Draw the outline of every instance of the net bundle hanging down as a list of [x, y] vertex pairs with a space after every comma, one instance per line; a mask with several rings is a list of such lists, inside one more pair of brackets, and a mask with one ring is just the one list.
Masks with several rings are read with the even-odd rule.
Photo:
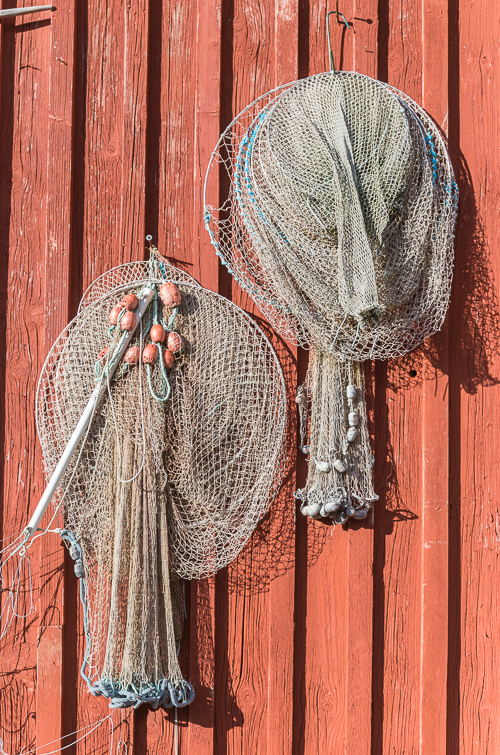
[[[282, 475], [286, 406], [284, 379], [277, 357], [262, 331], [241, 309], [174, 269], [154, 252], [149, 263], [126, 264], [101, 276], [84, 295], [79, 313], [53, 345], [41, 374], [37, 399], [37, 422], [47, 476], [56, 475], [78, 426], [83, 432], [61, 476], [50, 506], [75, 563], [83, 606], [86, 649], [82, 672], [91, 693], [109, 698], [111, 707], [188, 705], [194, 697], [193, 688], [180, 672], [178, 652], [184, 617], [184, 579], [198, 579], [212, 574], [235, 559], [270, 503]], [[35, 532], [40, 516], [35, 513], [26, 534]]]
[[[338, 524], [350, 517], [364, 519], [376, 498], [372, 480], [373, 459], [367, 425], [363, 370], [363, 360], [393, 358], [407, 353], [440, 328], [447, 312], [452, 278], [453, 236], [459, 194], [445, 144], [434, 123], [421, 107], [396, 89], [358, 73], [322, 73], [268, 92], [243, 110], [223, 133], [212, 156], [205, 186], [205, 222], [218, 256], [283, 338], [313, 350], [307, 381], [297, 392], [303, 451], [310, 456], [306, 487], [296, 492], [304, 515], [333, 517]], [[226, 170], [228, 192], [220, 207], [208, 203], [211, 172]]]

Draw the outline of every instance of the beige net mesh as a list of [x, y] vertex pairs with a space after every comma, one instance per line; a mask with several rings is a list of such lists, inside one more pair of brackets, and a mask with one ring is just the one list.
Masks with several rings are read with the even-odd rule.
[[[293, 342], [314, 348], [315, 358], [306, 392], [314, 398], [310, 427], [310, 468], [306, 489], [297, 492], [306, 514], [318, 509], [318, 489], [327, 489], [320, 501], [341, 498], [345, 503], [332, 514], [339, 523], [351, 515], [363, 518], [375, 497], [371, 480], [370, 451], [366, 427], [361, 363], [364, 359], [397, 357], [409, 351], [441, 327], [447, 310], [452, 276], [453, 236], [458, 197], [453, 171], [442, 137], [430, 117], [412, 100], [390, 87], [358, 73], [323, 73], [267, 93], [246, 108], [224, 132], [213, 154], [209, 172], [222, 169], [228, 173], [228, 196], [219, 208], [206, 204], [204, 218], [217, 254], [280, 334]], [[318, 468], [326, 469], [337, 460], [336, 472], [325, 472], [326, 478], [319, 485]], [[306, 389], [297, 397], [300, 405]]]
[[[112, 708], [146, 703], [178, 706], [190, 703], [194, 692], [180, 671], [177, 655], [184, 615], [183, 578], [202, 578], [227, 565], [243, 548], [278, 487], [283, 466], [286, 399], [284, 380], [276, 355], [263, 333], [242, 310], [216, 294], [205, 290], [155, 257], [151, 263], [135, 263], [110, 271], [86, 292], [78, 315], [55, 342], [41, 374], [37, 402], [37, 421], [47, 477], [52, 473], [96, 385], [110, 383], [53, 499], [53, 513], [75, 560], [84, 610], [87, 647], [83, 672], [92, 693], [109, 697]], [[131, 343], [145, 356], [155, 320], [183, 340], [171, 369], [162, 369], [160, 356], [154, 364], [121, 364], [112, 381], [106, 379], [106, 361], [121, 337], [120, 323], [110, 332], [109, 312], [130, 293], [140, 297], [146, 284], [160, 291], [165, 280], [175, 279], [182, 298], [178, 308], [162, 307], [158, 296], [150, 305]]]

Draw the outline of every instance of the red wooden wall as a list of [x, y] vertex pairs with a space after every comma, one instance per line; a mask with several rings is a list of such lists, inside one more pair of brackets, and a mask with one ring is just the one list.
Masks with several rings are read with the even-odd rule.
[[[239, 560], [213, 580], [191, 584], [182, 662], [197, 690], [196, 703], [180, 713], [176, 730], [173, 713], [145, 710], [115, 714], [66, 753], [171, 753], [183, 754], [320, 755], [494, 755], [500, 751], [500, 614], [497, 582], [500, 575], [499, 463], [500, 357], [498, 290], [500, 259], [498, 116], [497, 91], [500, 86], [499, 15], [495, 0], [341, 0], [341, 9], [356, 33], [332, 25], [335, 60], [345, 70], [358, 70], [394, 84], [422, 104], [447, 134], [461, 192], [453, 296], [446, 329], [422, 350], [403, 360], [369, 367], [379, 501], [373, 523], [340, 528], [293, 517], [295, 476], [304, 477], [304, 465], [294, 468], [295, 429], [291, 418], [289, 475], [283, 493]], [[220, 130], [235, 113], [271, 86], [326, 69], [325, 0], [58, 0], [55, 12], [2, 23], [0, 43], [0, 378], [1, 538], [22, 530], [44, 487], [35, 430], [34, 402], [37, 377], [52, 341], [76, 310], [79, 296], [92, 279], [115, 264], [145, 257], [145, 235], [151, 232], [161, 251], [210, 288], [223, 292], [253, 313], [253, 306], [218, 266], [202, 222], [201, 190], [206, 167]], [[15, 621], [0, 645], [0, 723], [5, 753], [25, 752], [56, 740], [38, 752], [59, 751], [61, 737], [108, 716], [106, 702], [88, 696], [78, 672], [82, 656], [82, 628], [73, 574], [55, 534], [32, 547], [36, 612]], [[308, 358], [275, 339], [291, 391]]]

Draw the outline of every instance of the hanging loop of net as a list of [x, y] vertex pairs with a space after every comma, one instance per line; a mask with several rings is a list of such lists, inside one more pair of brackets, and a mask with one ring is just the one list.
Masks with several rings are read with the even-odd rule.
[[[339, 522], [350, 516], [364, 517], [375, 499], [371, 478], [372, 458], [366, 424], [362, 363], [366, 359], [389, 359], [405, 354], [441, 328], [448, 306], [452, 279], [453, 235], [459, 197], [453, 171], [441, 134], [427, 113], [407, 96], [385, 84], [356, 73], [323, 73], [279, 88], [259, 98], [239, 114], [222, 135], [213, 154], [205, 186], [205, 223], [218, 256], [278, 332], [287, 340], [315, 351], [307, 391], [310, 414], [307, 424], [310, 439], [301, 443], [310, 450], [307, 488], [297, 492], [304, 512], [314, 516], [329, 514]], [[207, 189], [212, 170], [226, 170], [228, 192], [220, 206], [210, 204]], [[339, 508], [325, 500], [345, 501]]]
[[[283, 469], [286, 397], [283, 375], [277, 358], [266, 336], [244, 312], [225, 299], [200, 287], [188, 276], [170, 266], [157, 254], [148, 262], [125, 265], [102, 276], [86, 291], [78, 314], [54, 344], [41, 373], [37, 398], [37, 424], [47, 478], [52, 474], [97, 382], [107, 381], [107, 388], [52, 500], [51, 520], [55, 520], [73, 559], [83, 608], [86, 649], [82, 673], [92, 694], [108, 698], [111, 707], [188, 705], [194, 692], [179, 668], [178, 655], [185, 610], [183, 580], [209, 576], [233, 560], [244, 546], [277, 490]], [[122, 339], [120, 327], [133, 322], [133, 306], [145, 287], [156, 292], [112, 380], [107, 377], [107, 365]]]

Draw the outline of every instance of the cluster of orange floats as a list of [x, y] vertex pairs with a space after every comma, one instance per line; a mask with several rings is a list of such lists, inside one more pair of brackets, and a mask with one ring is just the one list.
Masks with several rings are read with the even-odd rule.
[[[164, 366], [168, 371], [173, 367], [175, 359], [174, 355], [182, 349], [183, 343], [181, 336], [174, 331], [167, 331], [160, 323], [155, 323], [150, 327], [149, 336], [151, 342], [144, 347], [142, 353], [142, 363], [152, 365], [157, 361], [159, 354], [159, 345], [163, 346], [161, 350]], [[118, 327], [123, 331], [133, 331], [137, 323], [135, 312], [139, 302], [138, 297], [134, 294], [127, 294], [120, 303], [114, 306], [109, 313], [109, 321], [113, 327]], [[181, 302], [181, 294], [179, 289], [173, 282], [164, 282], [159, 288], [158, 294], [164, 306], [169, 309], [177, 308]], [[141, 357], [141, 351], [139, 345], [133, 345], [125, 352], [124, 361], [130, 365], [137, 365]], [[107, 348], [99, 356], [99, 360], [108, 352]]]

